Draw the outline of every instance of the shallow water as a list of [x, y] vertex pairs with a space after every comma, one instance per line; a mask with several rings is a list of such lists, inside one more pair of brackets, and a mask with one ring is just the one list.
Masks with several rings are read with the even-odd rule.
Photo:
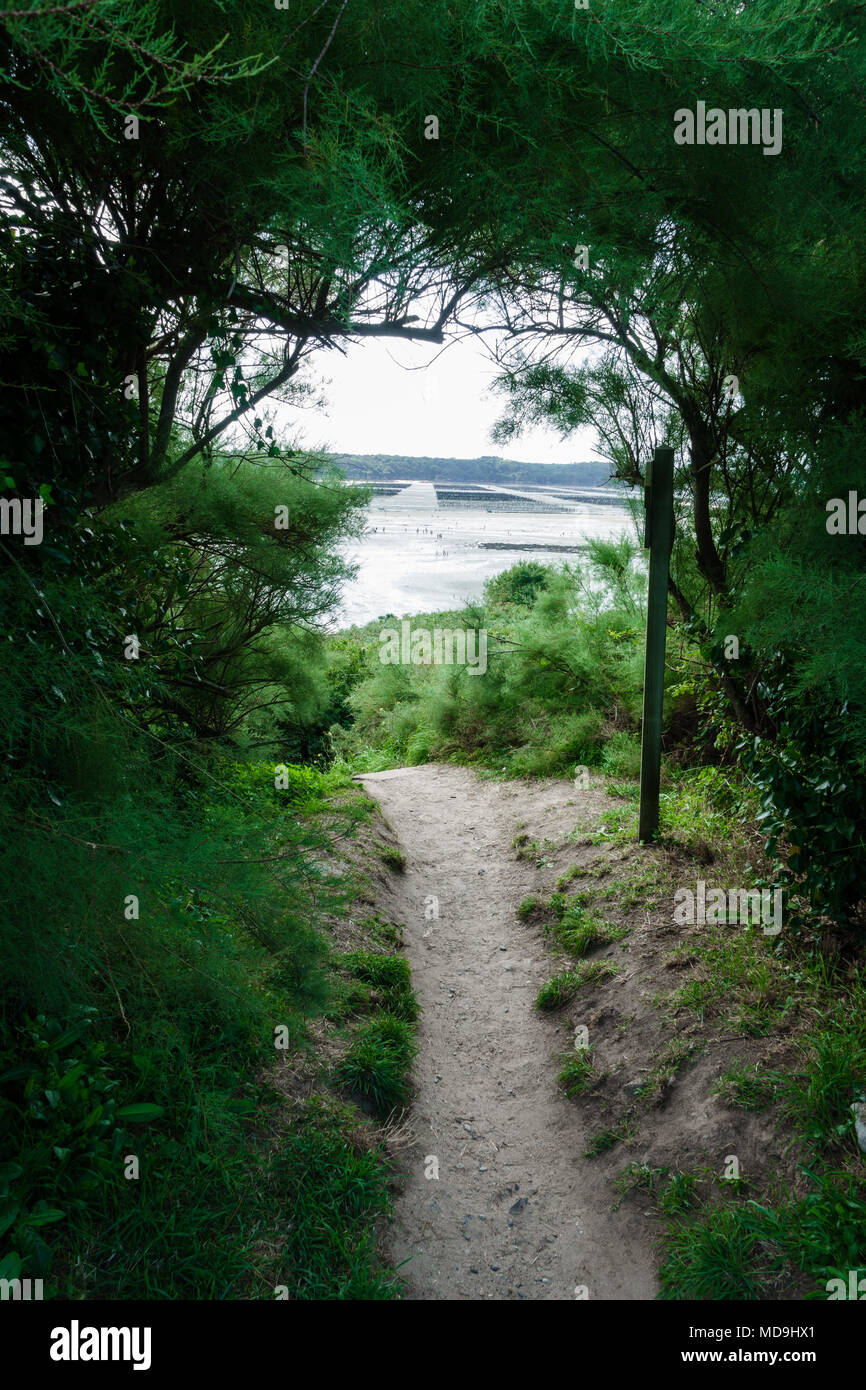
[[[331, 627], [361, 624], [392, 614], [398, 617], [457, 608], [482, 595], [484, 581], [524, 559], [547, 563], [579, 563], [581, 555], [522, 548], [539, 544], [577, 546], [592, 538], [611, 538], [625, 531], [634, 534], [634, 526], [626, 506], [560, 502], [569, 510], [544, 514], [531, 511], [488, 512], [482, 504], [456, 508], [439, 507], [431, 483], [411, 483], [399, 494], [374, 500], [368, 510], [369, 531], [363, 541], [345, 546], [342, 553], [360, 565], [357, 577], [346, 586], [342, 608]], [[485, 542], [504, 543], [518, 547], [513, 550], [487, 550], [479, 547]], [[533, 491], [526, 499], [542, 500], [542, 493]], [[510, 487], [501, 491], [520, 492]]]

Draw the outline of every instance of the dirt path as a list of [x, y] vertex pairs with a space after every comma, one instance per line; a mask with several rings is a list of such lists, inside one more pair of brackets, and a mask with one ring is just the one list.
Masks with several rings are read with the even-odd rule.
[[[536, 991], [555, 971], [538, 931], [518, 921], [515, 909], [533, 887], [530, 867], [515, 857], [511, 842], [523, 823], [534, 836], [550, 821], [573, 820], [574, 789], [567, 780], [517, 784], [480, 781], [464, 768], [430, 765], [368, 775], [359, 779], [382, 810], [407, 857], [407, 870], [393, 879], [396, 898], [388, 907], [406, 922], [406, 948], [422, 1008], [415, 1076], [418, 1091], [410, 1118], [416, 1141], [402, 1156], [406, 1177], [390, 1236], [390, 1255], [395, 1263], [408, 1259], [401, 1271], [412, 1299], [650, 1299], [656, 1292], [651, 1223], [634, 1211], [611, 1212], [610, 1181], [581, 1156], [587, 1141], [576, 1106], [557, 1091], [555, 1054], [573, 1049], [572, 1032], [534, 1011]], [[427, 1156], [438, 1158], [439, 1179], [424, 1177]], [[438, 897], [438, 920], [424, 918], [430, 896]]]

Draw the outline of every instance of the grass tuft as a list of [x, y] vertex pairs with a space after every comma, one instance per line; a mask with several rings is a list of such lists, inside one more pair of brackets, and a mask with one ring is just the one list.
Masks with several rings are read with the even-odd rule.
[[385, 1013], [363, 1025], [355, 1036], [346, 1054], [337, 1065], [336, 1071], [339, 1078], [350, 1091], [371, 1103], [380, 1118], [386, 1118], [398, 1107], [406, 1104], [410, 1093], [406, 1074], [416, 1050], [413, 1029], [409, 1022]]

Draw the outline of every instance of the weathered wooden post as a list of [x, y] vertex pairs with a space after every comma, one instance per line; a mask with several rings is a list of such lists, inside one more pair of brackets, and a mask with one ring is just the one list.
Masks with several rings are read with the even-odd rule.
[[650, 549], [640, 781], [639, 840], [647, 842], [655, 839], [658, 831], [660, 771], [669, 563], [673, 540], [673, 448], [661, 447], [655, 449], [654, 460], [647, 465], [645, 493], [645, 524], [644, 547]]

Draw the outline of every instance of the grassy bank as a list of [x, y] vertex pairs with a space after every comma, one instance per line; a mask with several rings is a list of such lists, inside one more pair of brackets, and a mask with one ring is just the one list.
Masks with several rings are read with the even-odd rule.
[[[399, 927], [369, 917], [369, 878], [362, 866], [372, 832], [370, 803], [340, 775], [299, 767], [247, 764], [227, 768], [205, 793], [189, 794], [189, 816], [221, 845], [223, 877], [199, 887], [189, 863], [144, 899], [100, 921], [80, 996], [7, 1025], [0, 1067], [2, 1278], [42, 1277], [47, 1297], [213, 1299], [238, 1298], [379, 1299], [396, 1297], [398, 1283], [377, 1248], [381, 1220], [388, 1212], [390, 1171], [382, 1123], [405, 1098], [416, 1006], [399, 948]], [[241, 861], [245, 876], [234, 882], [231, 861]], [[79, 953], [90, 943], [77, 931]], [[374, 1115], [361, 1108], [372, 1095]]]
[[671, 779], [662, 801], [661, 837], [657, 846], [634, 845], [636, 783], [605, 780], [606, 792], [624, 809], [581, 823], [565, 843], [541, 845], [519, 836], [514, 852], [558, 874], [551, 891], [538, 891], [523, 903], [517, 915], [530, 927], [540, 927], [553, 955], [554, 973], [538, 994], [537, 1008], [574, 1033], [574, 1046], [559, 1055], [559, 1086], [584, 1110], [591, 1133], [585, 1156], [605, 1164], [618, 1198], [651, 1207], [659, 1224], [662, 1299], [825, 1299], [866, 1272], [866, 1174], [851, 1107], [862, 1095], [866, 1064], [866, 1001], [859, 944], [826, 924], [772, 935], [739, 922], [675, 927], [671, 920], [677, 889], [700, 878], [712, 886], [761, 883], [761, 841], [754, 824], [756, 804], [748, 786], [730, 774], [701, 769]]
[[[407, 659], [397, 659], [381, 634], [400, 629], [400, 621], [388, 616], [332, 640], [332, 680], [344, 696], [345, 718], [330, 731], [331, 746], [353, 767], [366, 770], [445, 758], [513, 776], [562, 775], [580, 764], [628, 774], [637, 770], [642, 691], [644, 614], [642, 561], [632, 543], [593, 543], [584, 569], [522, 562], [486, 584], [483, 601], [464, 610], [416, 615], [408, 625], [418, 638]], [[448, 662], [449, 637], [443, 637], [443, 661], [425, 654], [422, 643], [437, 632], [463, 634], [476, 661]], [[669, 698], [668, 706], [687, 707], [688, 699]], [[483, 633], [484, 659], [478, 657]]]

